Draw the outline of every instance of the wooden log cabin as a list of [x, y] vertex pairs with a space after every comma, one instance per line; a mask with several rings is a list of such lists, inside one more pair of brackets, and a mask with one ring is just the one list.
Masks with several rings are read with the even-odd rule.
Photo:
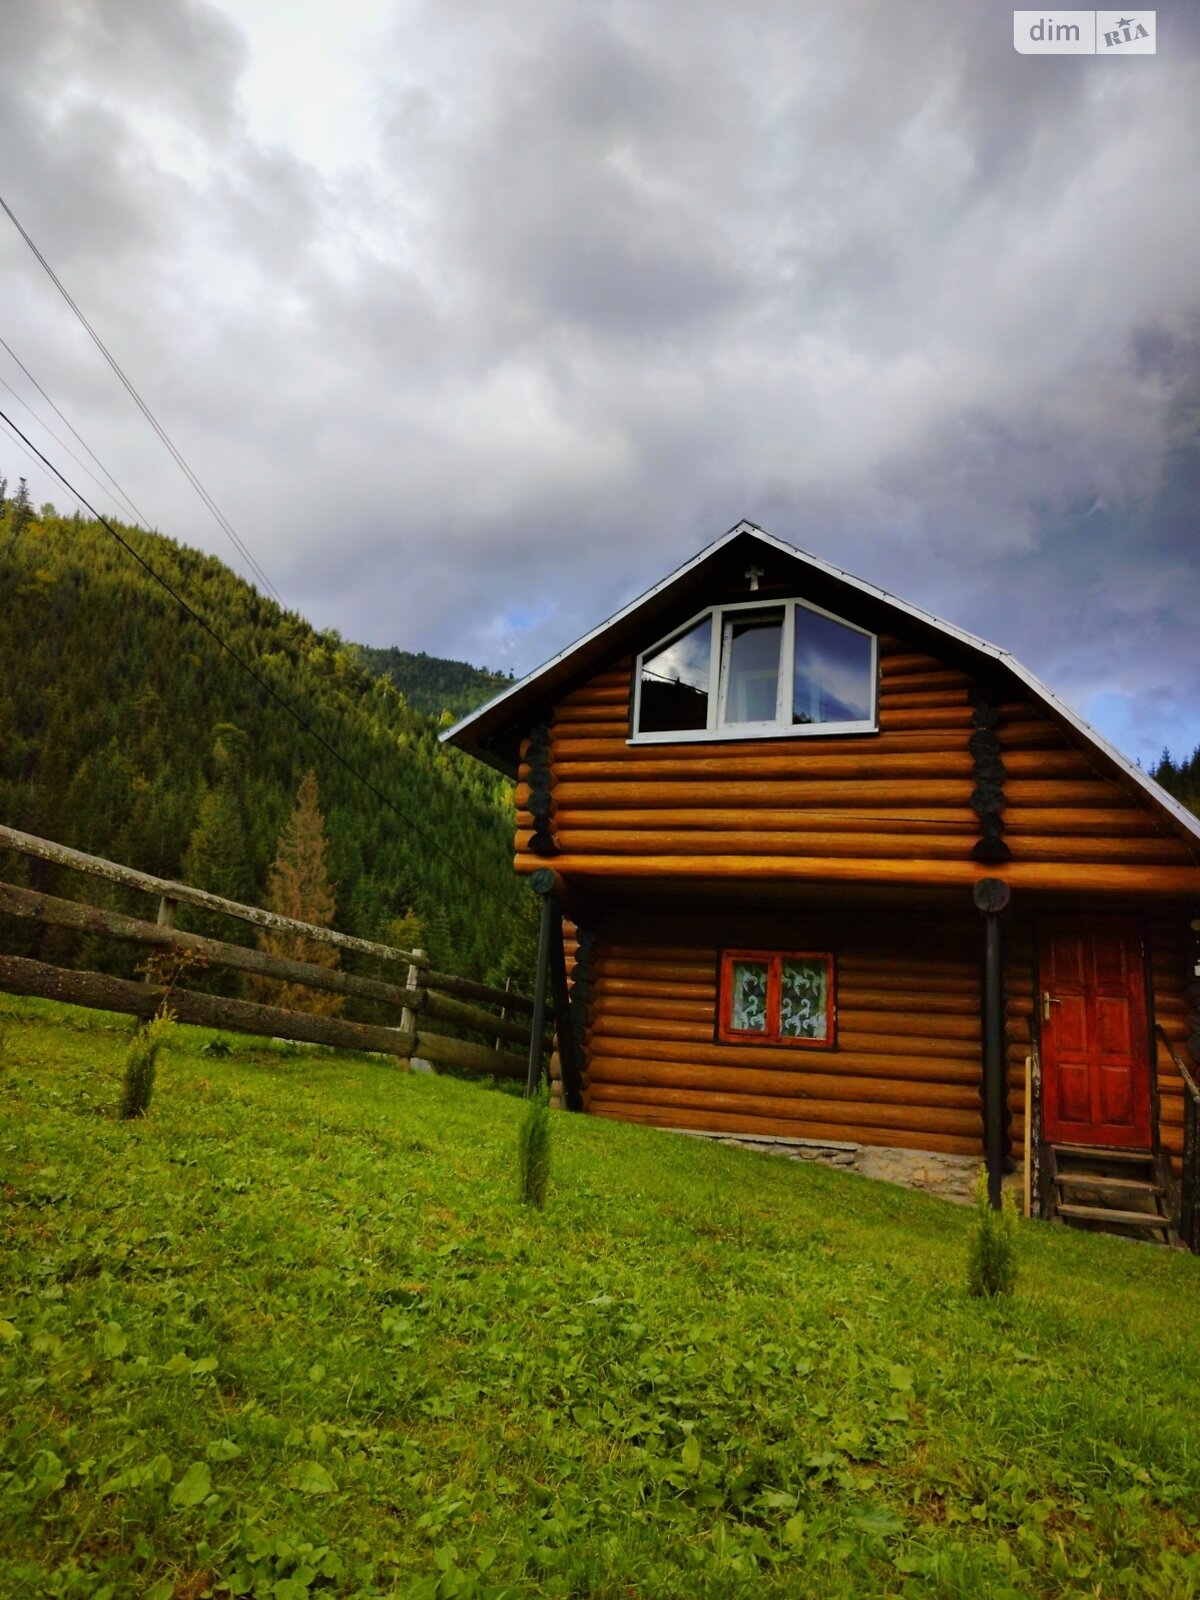
[[573, 646], [451, 728], [444, 737], [516, 779], [516, 866], [544, 894], [539, 989], [554, 984], [565, 1103], [596, 1115], [714, 1136], [781, 1142], [805, 1154], [865, 1152], [920, 1164], [951, 1157], [972, 1168], [986, 1156], [993, 1198], [1025, 1147], [1027, 1083], [1034, 1208], [1089, 1223], [1088, 1212], [1145, 1216], [1130, 1229], [1181, 1226], [1181, 1186], [1196, 1188], [1196, 1103], [1188, 1081], [1200, 1050], [1200, 822], [1105, 742], [1005, 652], [744, 522]]

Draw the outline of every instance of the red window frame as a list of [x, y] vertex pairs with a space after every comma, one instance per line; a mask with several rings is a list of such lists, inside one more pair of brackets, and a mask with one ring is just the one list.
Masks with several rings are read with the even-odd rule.
[[[836, 1018], [833, 956], [825, 951], [766, 951], [758, 949], [732, 949], [721, 952], [719, 975], [718, 1040], [722, 1042], [773, 1046], [786, 1048], [829, 1049], [835, 1044]], [[780, 1035], [780, 1004], [782, 963], [796, 960], [825, 963], [827, 978], [827, 1031], [824, 1037], [817, 1039]], [[753, 961], [767, 965], [766, 1027], [763, 1031], [734, 1029], [732, 1025], [733, 964], [740, 961]]]

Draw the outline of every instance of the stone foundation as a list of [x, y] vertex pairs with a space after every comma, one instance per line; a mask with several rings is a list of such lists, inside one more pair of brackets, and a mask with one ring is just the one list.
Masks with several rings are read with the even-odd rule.
[[[963, 1205], [972, 1203], [977, 1175], [983, 1162], [982, 1156], [965, 1156], [846, 1142], [793, 1139], [771, 1136], [712, 1134], [688, 1130], [672, 1130], [696, 1137], [795, 1160], [815, 1162], [930, 1193]], [[1020, 1182], [1019, 1171], [1006, 1177], [1005, 1186]]]

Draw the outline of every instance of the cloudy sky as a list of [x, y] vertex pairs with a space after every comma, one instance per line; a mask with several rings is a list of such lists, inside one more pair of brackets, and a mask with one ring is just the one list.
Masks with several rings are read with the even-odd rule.
[[[527, 671], [744, 517], [1009, 648], [1134, 757], [1200, 744], [1200, 8], [1185, 0], [1157, 8], [1158, 55], [1126, 59], [1017, 55], [1010, 9], [989, 0], [749, 0], [736, 8], [703, 0], [214, 0], [38, 0], [0, 13], [0, 190], [290, 606], [347, 636]], [[0, 333], [153, 525], [243, 566], [5, 218], [0, 214]], [[0, 403], [104, 510], [118, 510], [32, 418], [26, 404], [83, 453], [2, 348]], [[69, 497], [0, 436], [0, 468], [63, 507]]]

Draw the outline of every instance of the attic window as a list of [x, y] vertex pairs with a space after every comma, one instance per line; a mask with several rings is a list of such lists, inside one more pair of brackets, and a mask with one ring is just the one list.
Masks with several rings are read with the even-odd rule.
[[706, 611], [637, 657], [632, 741], [654, 742], [876, 731], [877, 646], [875, 636], [801, 600], [740, 603]]

